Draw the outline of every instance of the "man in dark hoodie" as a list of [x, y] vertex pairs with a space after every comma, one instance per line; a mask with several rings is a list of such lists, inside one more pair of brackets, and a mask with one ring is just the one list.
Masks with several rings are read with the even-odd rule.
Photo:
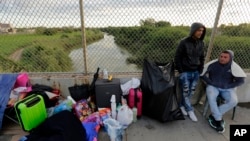
[[180, 104], [180, 108], [184, 116], [185, 115], [189, 115], [190, 119], [193, 121], [199, 121], [194, 113], [194, 110], [190, 101], [192, 97], [194, 94], [199, 77], [199, 74], [202, 72], [205, 58], [204, 53], [204, 44], [203, 40], [205, 36], [206, 30], [205, 26], [201, 23], [196, 22], [191, 25], [190, 33], [189, 36], [181, 40], [177, 48], [174, 60], [177, 71], [178, 69], [179, 75], [179, 80], [182, 93], [182, 99]]
[[[226, 50], [221, 53], [220, 54], [219, 59], [216, 59], [209, 62], [204, 66], [204, 70], [201, 74], [201, 78], [206, 84], [206, 93], [207, 97], [210, 107], [211, 111], [211, 115], [209, 115], [208, 120], [210, 126], [217, 130], [219, 133], [223, 133], [225, 129], [225, 122], [222, 117], [228, 111], [237, 105], [238, 101], [236, 93], [236, 88], [244, 83], [244, 78], [245, 80], [246, 75], [239, 65], [236, 64], [233, 60], [234, 53], [230, 50]], [[217, 104], [217, 97], [220, 95], [225, 101], [225, 103], [220, 105], [219, 107]]]

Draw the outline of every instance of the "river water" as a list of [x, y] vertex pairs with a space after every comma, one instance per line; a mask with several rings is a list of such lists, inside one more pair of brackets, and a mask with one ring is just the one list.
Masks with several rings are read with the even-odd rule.
[[[102, 71], [105, 67], [109, 72], [141, 72], [141, 70], [137, 69], [136, 65], [134, 64], [127, 64], [126, 62], [126, 58], [127, 58], [131, 55], [125, 50], [120, 48], [115, 44], [113, 36], [105, 34], [103, 39], [100, 40], [87, 46], [87, 62], [88, 72], [95, 72], [98, 66]], [[84, 72], [83, 50], [84, 49], [80, 48], [72, 51], [69, 55], [73, 62], [74, 71], [77, 72]]]

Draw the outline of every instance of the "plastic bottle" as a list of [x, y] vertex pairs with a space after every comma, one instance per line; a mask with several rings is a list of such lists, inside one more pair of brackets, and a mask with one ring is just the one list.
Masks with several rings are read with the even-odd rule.
[[111, 101], [111, 117], [114, 119], [116, 119], [116, 113], [117, 115], [116, 110], [116, 99], [115, 95], [112, 95], [111, 98], [110, 103]]
[[134, 106], [132, 110], [133, 112], [133, 122], [136, 122], [137, 120], [137, 108], [135, 107]]
[[108, 73], [107, 69], [103, 69], [103, 79], [108, 79]]
[[121, 103], [118, 103], [116, 110], [116, 112], [118, 112], [122, 105]]
[[67, 99], [72, 101], [73, 104], [76, 104], [76, 102], [71, 96], [67, 96]]

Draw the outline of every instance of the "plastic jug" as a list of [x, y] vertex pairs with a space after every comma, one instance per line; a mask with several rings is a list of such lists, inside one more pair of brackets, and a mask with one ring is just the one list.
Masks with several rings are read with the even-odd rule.
[[115, 95], [112, 95], [111, 98], [110, 103], [111, 101], [111, 117], [114, 119], [116, 119], [116, 113], [117, 115], [116, 110], [116, 99]]

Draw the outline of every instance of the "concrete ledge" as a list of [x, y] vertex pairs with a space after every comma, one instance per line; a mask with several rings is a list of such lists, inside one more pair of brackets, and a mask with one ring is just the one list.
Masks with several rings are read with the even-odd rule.
[[[61, 76], [55, 75], [57, 76], [39, 76], [37, 77], [31, 76], [30, 79], [32, 85], [36, 84], [40, 84], [49, 86], [53, 87], [54, 83], [56, 86], [56, 87], [60, 89], [62, 96], [66, 97], [70, 95], [68, 88], [69, 87], [74, 85], [77, 84], [79, 85], [89, 83], [90, 85], [93, 79], [93, 76], [74, 75], [64, 76], [59, 77]], [[132, 78], [139, 78], [140, 80], [141, 76], [139, 75], [116, 75], [112, 77], [115, 78], [120, 78], [122, 84], [126, 82]]]
[[[76, 82], [78, 84], [87, 83], [85, 82], [91, 83], [93, 79], [93, 74], [87, 75], [80, 74], [76, 75], [72, 74], [64, 75], [56, 74], [52, 75], [46, 74], [48, 75], [35, 76], [34, 74], [32, 75], [31, 76], [31, 83], [34, 84], [42, 84], [50, 86], [53, 86], [53, 83], [57, 83], [55, 84], [60, 85], [60, 89], [62, 93], [63, 96], [68, 96], [69, 94], [68, 88], [69, 86], [73, 86]], [[244, 84], [237, 89], [238, 99], [240, 103], [250, 102], [250, 73], [248, 73]], [[122, 82], [124, 80], [128, 80], [134, 77], [141, 79], [141, 73], [129, 74], [131, 73], [114, 73], [113, 76], [115, 78], [121, 78]], [[100, 76], [101, 78], [101, 73]]]
[[250, 102], [250, 74], [247, 74], [247, 78], [245, 79], [245, 83], [237, 88], [238, 101], [241, 103], [248, 102]]

